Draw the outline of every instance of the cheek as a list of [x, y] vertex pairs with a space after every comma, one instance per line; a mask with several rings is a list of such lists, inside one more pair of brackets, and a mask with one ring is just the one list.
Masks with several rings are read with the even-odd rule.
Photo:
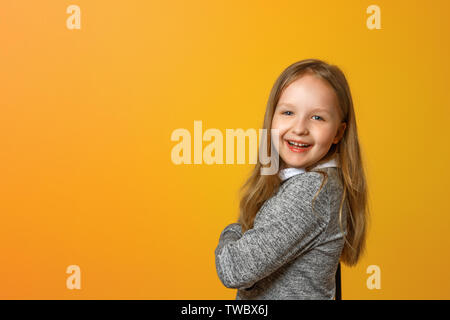
[[286, 122], [276, 117], [274, 117], [272, 121], [272, 125], [271, 128], [274, 129], [278, 129], [280, 130], [280, 134], [285, 131], [286, 131], [289, 126], [288, 125]]
[[318, 130], [316, 133], [315, 137], [316, 143], [323, 145], [327, 145], [327, 146], [331, 144], [335, 136], [334, 131], [330, 129], [326, 129], [322, 128], [322, 130]]
[[279, 122], [277, 118], [278, 117], [274, 117], [272, 120], [271, 128], [274, 129], [279, 127]]

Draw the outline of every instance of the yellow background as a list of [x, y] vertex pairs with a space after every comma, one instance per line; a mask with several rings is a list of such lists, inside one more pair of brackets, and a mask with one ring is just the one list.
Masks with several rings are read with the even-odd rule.
[[[197, 1], [8, 1], [0, 2], [0, 178], [0, 299], [234, 299], [236, 290], [224, 288], [215, 271], [214, 250], [223, 227], [237, 220], [238, 205], [237, 190], [253, 165], [174, 165], [171, 160], [171, 132], [184, 127], [193, 134], [193, 120], [202, 120], [203, 132], [212, 127], [220, 130], [260, 128], [269, 92], [277, 76], [291, 63], [306, 58], [317, 58], [339, 65], [347, 75], [353, 95], [360, 139], [367, 169], [372, 214], [366, 254], [356, 268], [343, 267], [343, 299], [450, 299], [450, 266], [449, 137], [449, 1], [385, 1]], [[66, 268], [73, 264], [81, 267], [81, 290], [66, 289]], [[81, 30], [68, 30], [66, 8], [73, 3], [81, 8]], [[381, 30], [368, 30], [366, 8], [373, 3], [381, 8]], [[381, 289], [368, 290], [366, 268], [377, 264], [381, 270]]]

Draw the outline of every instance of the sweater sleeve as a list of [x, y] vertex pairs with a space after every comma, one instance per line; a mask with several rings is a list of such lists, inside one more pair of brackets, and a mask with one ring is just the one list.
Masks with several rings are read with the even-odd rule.
[[242, 236], [242, 229], [241, 224], [237, 223], [233, 223], [229, 225], [222, 231], [222, 232], [219, 239], [219, 243], [215, 251], [217, 252], [222, 250], [222, 247], [226, 245], [231, 242], [233, 242], [241, 238]]
[[321, 183], [321, 174], [310, 172], [292, 178], [286, 182], [286, 186], [267, 202], [258, 213], [259, 217], [255, 221], [254, 227], [243, 234], [240, 233], [240, 224], [235, 223], [226, 227], [220, 236], [219, 243], [215, 251], [215, 258], [217, 273], [222, 283], [229, 288], [245, 289], [250, 287], [258, 281], [264, 278], [311, 247], [319, 240], [322, 233], [326, 228], [328, 219], [322, 219], [326, 215], [325, 211], [329, 208], [328, 200], [325, 194], [325, 190], [321, 190], [314, 203], [314, 214], [312, 210], [311, 202]]

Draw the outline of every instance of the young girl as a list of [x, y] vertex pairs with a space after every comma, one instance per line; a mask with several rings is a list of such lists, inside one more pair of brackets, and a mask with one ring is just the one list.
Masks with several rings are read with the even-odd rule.
[[279, 134], [277, 152], [280, 158], [280, 171], [274, 175], [261, 175], [262, 164], [258, 162], [247, 181], [240, 189], [243, 193], [240, 204], [239, 222], [228, 225], [222, 232], [215, 253], [216, 268], [219, 278], [226, 287], [238, 289], [236, 299], [335, 299], [335, 274], [340, 261], [349, 266], [355, 266], [364, 251], [368, 212], [366, 179], [363, 168], [351, 93], [344, 74], [338, 67], [316, 59], [307, 59], [292, 64], [283, 71], [274, 84], [268, 102], [263, 127], [268, 133], [267, 150], [271, 150], [271, 129], [277, 129]]

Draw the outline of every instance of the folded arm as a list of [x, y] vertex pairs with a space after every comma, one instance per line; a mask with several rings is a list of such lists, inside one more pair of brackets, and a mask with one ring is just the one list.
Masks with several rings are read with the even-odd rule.
[[267, 215], [263, 218], [260, 218], [253, 228], [242, 234], [240, 230], [240, 224], [234, 223], [227, 226], [221, 234], [218, 245], [215, 251], [216, 268], [220, 279], [226, 287], [242, 289], [250, 287], [256, 282], [267, 276], [305, 251], [316, 243], [325, 229], [328, 221], [320, 219], [317, 215], [327, 216], [323, 211], [329, 208], [324, 190], [316, 198], [314, 208], [316, 213], [312, 212], [311, 202], [315, 192], [320, 188], [321, 176], [317, 173], [306, 173], [299, 177], [295, 177], [290, 181], [286, 181], [287, 185], [281, 192], [277, 193], [263, 209], [257, 215]]

